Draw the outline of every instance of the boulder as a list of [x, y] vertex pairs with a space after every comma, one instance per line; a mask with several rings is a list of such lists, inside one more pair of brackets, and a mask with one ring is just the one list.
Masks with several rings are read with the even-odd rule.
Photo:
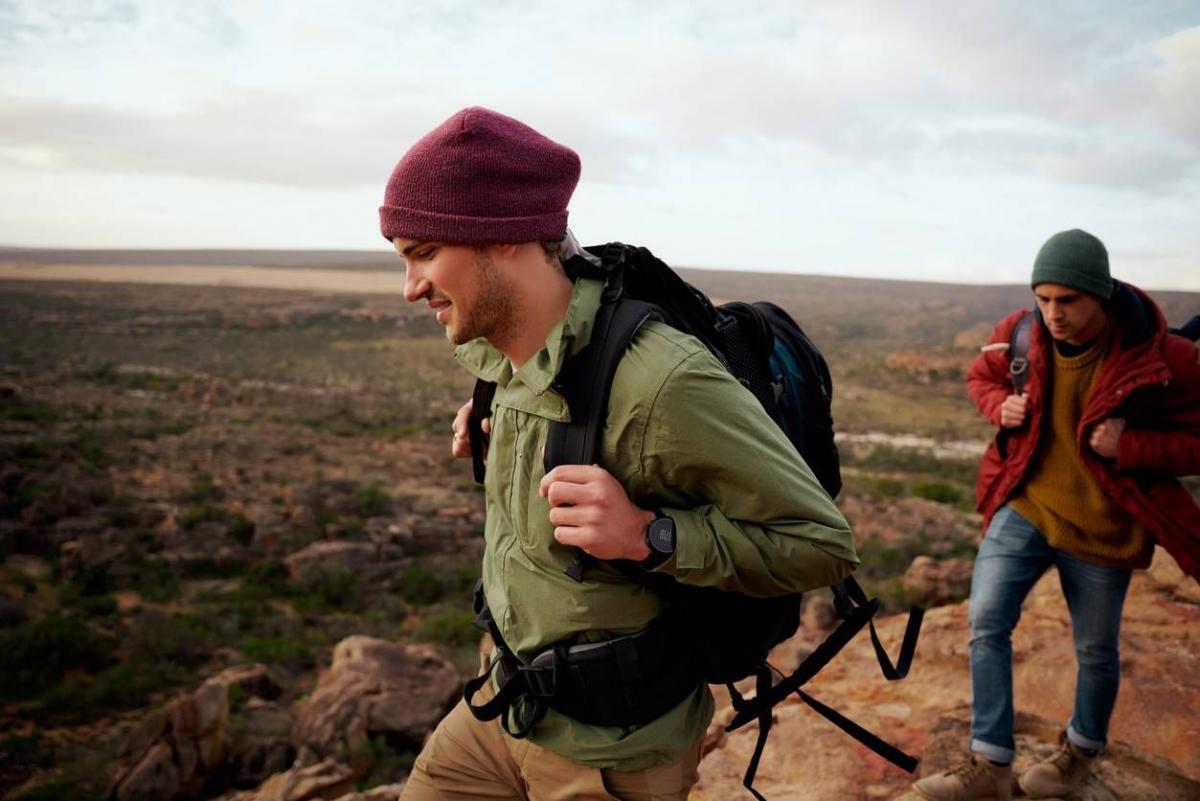
[[355, 779], [351, 767], [332, 760], [324, 760], [310, 765], [293, 767], [270, 778], [255, 790], [233, 793], [222, 796], [216, 801], [329, 801], [355, 795]]
[[404, 783], [381, 786], [365, 791], [352, 793], [341, 797], [335, 801], [398, 801], [400, 794], [403, 791]]
[[840, 621], [830, 593], [824, 590], [806, 595], [803, 602], [803, 609], [801, 615], [801, 622], [804, 627], [814, 631], [828, 631], [833, 629]]
[[961, 559], [951, 559], [940, 561], [925, 555], [915, 557], [903, 577], [904, 584], [920, 598], [920, 602], [929, 607], [939, 606], [960, 601], [969, 594], [973, 565], [972, 561]]
[[291, 580], [296, 581], [317, 574], [326, 574], [350, 572], [360, 572], [379, 560], [378, 546], [367, 542], [331, 541], [318, 541], [286, 557], [284, 561]]
[[118, 765], [110, 795], [113, 801], [172, 801], [198, 797], [236, 752], [234, 734], [230, 727], [230, 688], [236, 698], [275, 698], [281, 692], [262, 665], [233, 667], [206, 681], [193, 693], [178, 698], [147, 716], [126, 736], [118, 751]]
[[22, 600], [12, 596], [0, 590], [0, 627], [19, 625], [26, 622], [29, 618], [28, 608]]
[[251, 697], [231, 714], [231, 729], [234, 736], [227, 768], [234, 786], [252, 786], [261, 783], [274, 774], [287, 770], [294, 762], [296, 750], [290, 741], [290, 733], [295, 720], [287, 706], [258, 697]]
[[396, 643], [357, 635], [344, 640], [335, 647], [331, 666], [323, 672], [313, 693], [297, 705], [293, 741], [301, 747], [300, 760], [305, 763], [326, 757], [349, 759], [358, 779], [370, 770], [370, 738], [377, 735], [415, 750], [458, 698], [462, 684], [457, 669], [428, 646]]

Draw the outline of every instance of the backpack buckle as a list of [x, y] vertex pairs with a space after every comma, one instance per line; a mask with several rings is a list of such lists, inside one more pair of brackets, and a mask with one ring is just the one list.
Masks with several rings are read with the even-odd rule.
[[553, 648], [542, 652], [528, 664], [518, 668], [518, 672], [523, 675], [530, 695], [537, 698], [551, 698], [556, 695], [557, 679], [557, 656]]

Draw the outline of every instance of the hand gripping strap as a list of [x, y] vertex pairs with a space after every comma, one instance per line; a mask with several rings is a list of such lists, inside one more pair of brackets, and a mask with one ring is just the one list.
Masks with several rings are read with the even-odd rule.
[[[617, 367], [635, 333], [654, 312], [653, 305], [622, 298], [602, 304], [596, 316], [589, 344], [564, 365], [554, 387], [563, 395], [571, 414], [570, 423], [554, 423], [550, 425], [543, 456], [545, 473], [562, 464], [592, 464], [596, 462], [607, 412], [607, 402]], [[563, 572], [576, 581], [582, 581], [586, 569], [594, 563], [594, 559], [580, 549], [576, 549], [576, 558]]]

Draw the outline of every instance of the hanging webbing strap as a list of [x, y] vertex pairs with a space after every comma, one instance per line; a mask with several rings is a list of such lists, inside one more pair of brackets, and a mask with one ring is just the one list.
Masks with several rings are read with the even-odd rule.
[[772, 709], [794, 691], [808, 705], [844, 732], [892, 763], [911, 774], [919, 761], [799, 689], [827, 665], [864, 627], [869, 626], [876, 655], [883, 675], [890, 681], [902, 679], [910, 670], [923, 617], [923, 609], [918, 607], [911, 610], [898, 659], [893, 664], [878, 636], [872, 620], [880, 605], [879, 599], [868, 599], [861, 587], [851, 576], [840, 584], [834, 586], [835, 606], [843, 621], [790, 675], [772, 687], [769, 680], [770, 673], [758, 672], [756, 697], [747, 701], [729, 684], [731, 698], [736, 714], [725, 731], [733, 731], [757, 719], [759, 723], [759, 733], [749, 767], [744, 777], [743, 785], [761, 801], [762, 797], [752, 786], [770, 728]]
[[[887, 653], [879, 637], [873, 620], [874, 612], [868, 622], [869, 629], [875, 653], [883, 675], [889, 681], [896, 681], [906, 677], [910, 669], [923, 620], [924, 609], [920, 607], [911, 607], [897, 660], [893, 663]], [[862, 588], [853, 577], [848, 577], [842, 582], [832, 587], [836, 607], [841, 617], [845, 618], [854, 613], [855, 607], [864, 608], [871, 604]]]

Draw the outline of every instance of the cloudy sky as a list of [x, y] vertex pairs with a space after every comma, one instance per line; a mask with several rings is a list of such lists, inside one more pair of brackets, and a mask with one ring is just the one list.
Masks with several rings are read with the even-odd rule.
[[1200, 2], [1085, 0], [1046, 3], [856, 0], [833, 2], [583, 2], [408, 0], [345, 2], [0, 0], [0, 245], [94, 247], [278, 247], [384, 249], [376, 214], [389, 169], [416, 138], [464, 105], [485, 105], [518, 117], [581, 153], [584, 174], [571, 206], [571, 226], [585, 243], [618, 239], [647, 245], [671, 262], [688, 265], [990, 283], [1023, 283], [1040, 242], [1055, 231], [1082, 226], [1108, 242], [1116, 276], [1150, 287], [1200, 290]]

